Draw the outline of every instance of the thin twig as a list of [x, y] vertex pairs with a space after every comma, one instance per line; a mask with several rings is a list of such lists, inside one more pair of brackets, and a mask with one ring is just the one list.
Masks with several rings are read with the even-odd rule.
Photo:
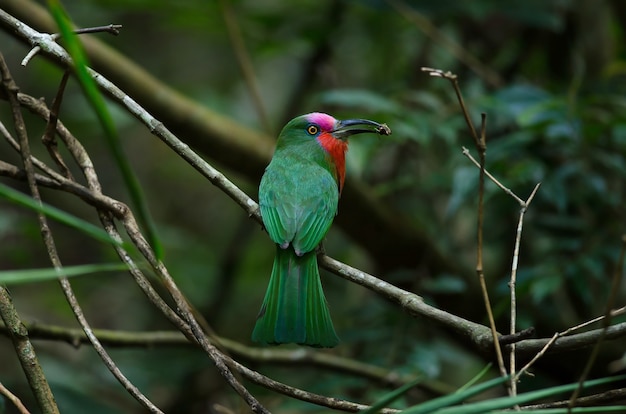
[[421, 71], [428, 73], [431, 76], [446, 79], [452, 83], [458, 101], [467, 126], [474, 141], [476, 148], [481, 152], [481, 147], [484, 143], [481, 140], [481, 136], [477, 133], [466, 106], [459, 85], [457, 75], [449, 71], [443, 71], [443, 70], [426, 67], [422, 67]]
[[[508, 188], [501, 183], [492, 175], [487, 171], [485, 171], [485, 175], [489, 178], [500, 188], [508, 195], [512, 197], [517, 201], [520, 206], [523, 206], [525, 202], [515, 194]], [[480, 168], [480, 165], [471, 154], [467, 148], [462, 146], [463, 154], [479, 168]]]
[[555, 343], [560, 336], [560, 333], [555, 333], [545, 344], [537, 354], [513, 377], [512, 382], [517, 382], [523, 373], [527, 372], [532, 365], [547, 352], [550, 347]]
[[[8, 292], [0, 286], [0, 302], [2, 303], [0, 312], [6, 325], [12, 327], [12, 339], [17, 353], [32, 390], [36, 398], [40, 408], [45, 413], [58, 413], [59, 411], [47, 381], [28, 338], [28, 334], [14, 308]], [[33, 168], [26, 129], [22, 119], [20, 106], [17, 98], [18, 88], [11, 76], [3, 56], [0, 51], [0, 72], [2, 79], [2, 86], [8, 97], [21, 149], [22, 162], [27, 173], [27, 181], [31, 192], [37, 194], [37, 185], [34, 176]]]
[[4, 395], [9, 401], [11, 401], [16, 408], [19, 412], [21, 414], [31, 414], [28, 410], [23, 404], [20, 399], [9, 390], [0, 382], [0, 395]]
[[[483, 264], [483, 245], [484, 211], [485, 179], [486, 129], [486, 115], [483, 113], [481, 117], [481, 134], [479, 139], [476, 144], [480, 161], [478, 214], [477, 221], [477, 259], [476, 272], [478, 276], [485, 306], [492, 334], [496, 356], [501, 376], [507, 375], [501, 348], [499, 343], [497, 330], [487, 287]], [[457, 96], [461, 97], [460, 89], [455, 77], [454, 83]], [[509, 394], [512, 394], [510, 383], [508, 387]], [[464, 106], [462, 98], [459, 98], [460, 104]], [[470, 120], [469, 115], [467, 114], [465, 119]], [[466, 112], [466, 109], [462, 109]]]
[[115, 36], [119, 35], [120, 30], [123, 26], [120, 24], [109, 24], [109, 25], [81, 28], [74, 30], [76, 34], [99, 33], [103, 32], [111, 34]]
[[[607, 328], [602, 328], [576, 335], [568, 335], [573, 332], [596, 322], [606, 320], [606, 315], [601, 316], [554, 334], [550, 339], [542, 345], [540, 350], [536, 354], [515, 376], [516, 382], [522, 374], [528, 371], [531, 366], [551, 348], [554, 350], [571, 350], [580, 348], [579, 344], [584, 341], [587, 347], [594, 345], [602, 338], [607, 339], [615, 338], [616, 330], [619, 337], [622, 329], [626, 330], [626, 323], [611, 326]], [[626, 306], [608, 312], [611, 317], [619, 316], [626, 313]], [[531, 342], [539, 344], [538, 339]]]
[[[96, 33], [101, 32], [105, 32], [117, 36], [120, 32], [122, 25], [116, 24], [108, 24], [110, 25], [85, 28], [73, 30], [77, 34]], [[29, 52], [22, 61], [21, 64], [23, 66], [27, 66], [30, 61], [35, 56], [41, 51], [41, 46], [35, 45]], [[58, 33], [48, 35], [51, 41], [55, 42], [61, 35]]]
[[[476, 147], [479, 153], [479, 163], [474, 159], [467, 148], [463, 147], [463, 154], [467, 157], [480, 169], [479, 188], [479, 249], [477, 271], [482, 270], [481, 244], [482, 240], [480, 230], [482, 226], [482, 203], [484, 191], [484, 176], [488, 177], [506, 193], [515, 199], [521, 206], [516, 233], [509, 286], [510, 292], [510, 335], [514, 335], [516, 331], [516, 278], [524, 216], [530, 203], [538, 190], [540, 183], [536, 185], [527, 201], [524, 201], [501, 183], [485, 169], [486, 131], [485, 115], [483, 113], [482, 118], [480, 138], [476, 139], [475, 131], [462, 99], [456, 76], [428, 68], [421, 68], [434, 76], [438, 76], [446, 78], [452, 81], [465, 117], [474, 138]], [[511, 378], [509, 385], [509, 392], [511, 396], [517, 395], [517, 380], [515, 375], [516, 367], [516, 346], [514, 342], [510, 345], [509, 364], [509, 371]], [[491, 309], [483, 274], [479, 273], [483, 294], [492, 328], [495, 333], [495, 322], [492, 323]], [[500, 358], [501, 352], [496, 344], [496, 352], [502, 375], [506, 373], [503, 362], [500, 366]], [[519, 409], [519, 405], [514, 408]]]
[[[501, 183], [485, 169], [485, 175], [491, 179], [494, 183], [506, 193], [515, 199], [521, 206], [516, 233], [511, 269], [511, 274], [509, 283], [510, 295], [510, 335], [516, 334], [516, 279], [519, 260], [519, 251], [520, 247], [524, 216], [529, 206], [539, 189], [540, 183], [537, 184], [526, 201], [524, 201]], [[516, 369], [516, 346], [513, 342], [509, 348], [509, 371], [511, 376], [510, 385], [511, 395], [517, 395], [517, 376], [515, 375]], [[481, 166], [472, 156], [467, 148], [463, 147], [463, 154], [471, 160], [477, 167]]]
[[[457, 75], [450, 72], [446, 72], [437, 69], [422, 67], [421, 70], [428, 73], [432, 76], [444, 78], [451, 82], [454, 90], [467, 126], [479, 155], [479, 167], [480, 169], [479, 178], [477, 218], [477, 249], [476, 272], [480, 285], [493, 339], [493, 344], [500, 373], [503, 377], [507, 375], [501, 348], [498, 339], [498, 334], [489, 297], [483, 266], [483, 237], [485, 178], [486, 173], [485, 168], [486, 140], [486, 114], [481, 113], [481, 123], [480, 136], [477, 132], [472, 121], [468, 110], [465, 104], [460, 88]], [[509, 383], [508, 390], [511, 395], [512, 394]]]
[[[623, 402], [626, 397], [626, 388], [618, 388], [595, 394], [585, 396], [577, 399], [577, 407], [597, 407], [607, 405], [612, 402]], [[544, 409], [550, 409], [567, 407], [571, 400], [567, 400], [529, 405], [522, 407], [522, 411], [528, 411], [532, 412]]]
[[48, 150], [50, 156], [57, 165], [65, 177], [72, 179], [71, 173], [58, 150], [56, 139], [56, 128], [61, 105], [66, 85], [70, 75], [70, 71], [65, 70], [52, 105], [42, 140], [43, 144]]
[[[580, 329], [589, 325], [606, 319], [607, 315], [602, 315], [577, 325], [568, 329], [564, 331], [564, 335], [567, 335], [573, 331]], [[616, 309], [610, 311], [609, 316], [612, 318], [626, 313], [626, 306]]]
[[[531, 194], [521, 208], [520, 211], [516, 233], [509, 286], [510, 290], [510, 334], [514, 335], [517, 329], [516, 324], [517, 311], [516, 290], [516, 281], [519, 258], [519, 254], [524, 218], [526, 212], [535, 195], [539, 188], [540, 183], [535, 186]], [[517, 395], [517, 381], [515, 381], [516, 363], [516, 346], [514, 342], [510, 347], [509, 364], [509, 372], [511, 376], [510, 384], [511, 392], [513, 396]], [[519, 409], [517, 405], [514, 408]]]

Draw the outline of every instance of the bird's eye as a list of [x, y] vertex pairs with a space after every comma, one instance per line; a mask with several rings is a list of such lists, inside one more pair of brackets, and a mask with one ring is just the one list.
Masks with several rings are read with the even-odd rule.
[[319, 131], [319, 127], [315, 125], [309, 125], [307, 128], [307, 132], [311, 135], [316, 135]]

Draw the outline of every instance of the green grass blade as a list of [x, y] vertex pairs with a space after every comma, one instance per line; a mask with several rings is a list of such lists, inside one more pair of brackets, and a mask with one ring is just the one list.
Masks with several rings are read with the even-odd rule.
[[[622, 413], [626, 413], [626, 406], [605, 406], [601, 407], [575, 407], [568, 411], [568, 408], [538, 409], [527, 412], [534, 414], [566, 414], [571, 413], [575, 414], [580, 413], [580, 414], [589, 413], [615, 413], [613, 412]], [[504, 410], [490, 411], [489, 414], [509, 414], [513, 413], [510, 409], [508, 410]], [[521, 411], [523, 413], [527, 411]]]
[[[517, 404], [522, 404], [557, 394], [563, 392], [567, 392], [572, 391], [578, 387], [578, 383], [573, 383], [529, 392], [512, 397], [502, 397], [474, 403], [469, 403], [462, 406], [449, 407], [436, 411], [437, 414], [473, 414], [484, 413], [511, 407]], [[626, 375], [617, 376], [597, 379], [584, 382], [584, 387], [588, 388], [594, 386], [621, 380], [626, 379]]]
[[0, 196], [5, 198], [10, 201], [34, 210], [43, 214], [57, 221], [72, 227], [97, 240], [123, 247], [127, 250], [131, 247], [129, 244], [120, 242], [111, 237], [103, 229], [81, 219], [71, 215], [55, 207], [43, 203], [41, 204], [31, 197], [24, 194], [0, 182]]
[[62, 37], [65, 42], [66, 48], [73, 60], [77, 78], [88, 100], [93, 107], [105, 132], [105, 137], [128, 190], [139, 221], [146, 232], [147, 239], [153, 248], [158, 259], [162, 259], [163, 253], [162, 245], [157, 235], [156, 227], [151, 217], [139, 182], [132, 169], [128, 160], [125, 155], [110, 113], [107, 108], [103, 97], [88, 70], [88, 61], [79, 39], [75, 33], [68, 17], [59, 0], [47, 0], [50, 10], [59, 28]]
[[437, 398], [402, 411], [402, 413], [409, 414], [425, 414], [434, 412], [445, 407], [449, 407], [462, 402], [489, 389], [499, 385], [510, 379], [510, 375], [505, 377], [498, 377], [480, 384], [471, 387], [462, 391], [453, 393], [452, 394]]
[[492, 365], [491, 363], [488, 363], [482, 370], [469, 381], [457, 390], [456, 393], [462, 392], [472, 386], [488, 373], [487, 372], [491, 369]]
[[374, 404], [367, 409], [360, 412], [366, 414], [371, 414], [378, 413], [381, 409], [386, 407], [414, 387], [422, 380], [421, 376], [412, 381], [389, 393], [385, 395]]
[[58, 279], [60, 277], [73, 277], [96, 273], [127, 270], [128, 268], [124, 263], [110, 263], [108, 264], [97, 264], [70, 266], [59, 269], [52, 268], [13, 270], [0, 271], [0, 285], [21, 284]]

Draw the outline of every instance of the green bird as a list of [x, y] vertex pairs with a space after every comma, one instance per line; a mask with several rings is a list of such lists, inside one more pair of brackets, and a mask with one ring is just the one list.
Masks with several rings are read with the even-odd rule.
[[392, 133], [387, 126], [370, 120], [356, 119], [340, 121], [329, 115], [315, 112], [297, 117], [286, 124], [279, 136], [273, 157], [262, 178], [259, 189], [259, 205], [264, 225], [270, 237], [276, 244], [276, 254], [267, 291], [252, 334], [252, 341], [264, 344], [294, 343], [316, 347], [335, 347], [339, 341], [334, 328], [323, 291], [317, 263], [316, 250], [328, 231], [337, 212], [339, 199], [345, 180], [345, 156], [348, 146], [347, 138], [351, 135], [370, 132], [386, 135]]

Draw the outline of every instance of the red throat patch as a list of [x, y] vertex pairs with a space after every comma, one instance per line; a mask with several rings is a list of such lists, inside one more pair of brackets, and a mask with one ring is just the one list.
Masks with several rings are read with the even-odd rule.
[[348, 142], [333, 137], [331, 133], [324, 131], [318, 135], [317, 140], [323, 148], [330, 156], [335, 166], [339, 193], [341, 194], [345, 178], [345, 155], [348, 148]]

